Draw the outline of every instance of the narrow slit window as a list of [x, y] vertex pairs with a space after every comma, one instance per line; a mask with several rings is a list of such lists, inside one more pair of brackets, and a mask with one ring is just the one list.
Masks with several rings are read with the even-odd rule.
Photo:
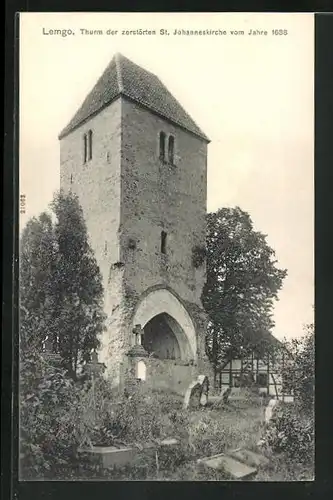
[[71, 173], [70, 178], [70, 184], [74, 183], [73, 182], [73, 176]]
[[89, 130], [88, 133], [88, 159], [91, 160], [92, 158], [92, 130]]
[[160, 160], [164, 161], [165, 159], [165, 144], [166, 136], [164, 132], [162, 131], [161, 130], [159, 137], [159, 156]]
[[168, 160], [171, 165], [175, 164], [174, 163], [174, 138], [173, 136], [169, 136], [168, 147]]
[[166, 254], [166, 249], [167, 237], [167, 233], [164, 231], [162, 231], [161, 234], [161, 253]]
[[84, 134], [83, 139], [83, 159], [85, 164], [87, 161], [87, 145], [88, 147], [87, 140], [87, 136], [88, 135]]

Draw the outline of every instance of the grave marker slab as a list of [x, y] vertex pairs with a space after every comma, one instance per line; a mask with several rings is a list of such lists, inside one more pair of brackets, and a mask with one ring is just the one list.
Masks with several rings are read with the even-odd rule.
[[83, 449], [79, 449], [79, 454], [87, 454], [93, 461], [98, 463], [104, 468], [108, 468], [116, 466], [120, 467], [129, 464], [133, 462], [138, 452], [135, 448], [118, 448], [114, 446], [101, 447], [97, 446], [93, 446], [92, 448]]
[[177, 439], [173, 438], [169, 438], [162, 440], [160, 443], [161, 446], [174, 446], [179, 444], [179, 441]]
[[265, 423], [268, 424], [272, 418], [274, 411], [279, 401], [276, 399], [271, 399], [265, 409], [264, 420], [265, 418]]
[[199, 465], [207, 467], [226, 473], [234, 479], [237, 480], [248, 480], [253, 478], [257, 474], [257, 469], [249, 466], [235, 459], [224, 454], [221, 454], [197, 460]]
[[250, 466], [250, 467], [254, 467], [267, 466], [269, 462], [268, 458], [261, 454], [253, 452], [253, 451], [242, 448], [237, 449], [228, 451], [227, 450], [226, 455], [230, 456]]

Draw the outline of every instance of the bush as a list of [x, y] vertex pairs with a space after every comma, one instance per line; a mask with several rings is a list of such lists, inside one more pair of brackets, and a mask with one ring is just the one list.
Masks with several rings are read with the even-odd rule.
[[314, 419], [310, 417], [306, 417], [299, 413], [295, 407], [287, 405], [282, 405], [277, 407], [263, 437], [263, 443], [265, 447], [276, 453], [283, 453], [285, 457], [301, 464], [310, 463], [313, 461], [314, 451]]
[[173, 402], [169, 395], [162, 397], [158, 394], [151, 393], [147, 394], [139, 389], [129, 398], [122, 398], [118, 404], [105, 415], [104, 428], [118, 439], [128, 442], [145, 442], [177, 435], [182, 435], [187, 425], [186, 415], [183, 411], [175, 409]]
[[64, 370], [56, 368], [49, 364], [37, 353], [31, 352], [23, 358], [20, 367], [20, 458], [21, 476], [38, 476], [52, 471], [54, 467], [62, 466], [74, 463], [75, 459], [77, 431], [77, 420], [76, 416], [78, 403], [78, 392], [72, 380], [67, 377]]
[[315, 370], [315, 351], [314, 334], [315, 336], [314, 324], [305, 326], [305, 334], [300, 338], [286, 343], [286, 347], [292, 361], [286, 365], [283, 375], [284, 382], [288, 388], [293, 390], [296, 404], [300, 411], [310, 416], [313, 416], [314, 404]]
[[54, 476], [57, 470], [63, 477], [64, 469], [78, 466], [77, 449], [86, 445], [90, 446], [100, 439], [100, 435], [112, 396], [109, 384], [102, 379], [97, 379], [93, 388], [91, 381], [81, 382], [74, 382], [65, 370], [47, 362], [41, 354], [31, 349], [21, 353], [20, 378], [20, 460], [21, 476], [33, 478], [48, 475]]
[[272, 451], [283, 455], [287, 461], [304, 466], [313, 466], [314, 458], [314, 391], [315, 369], [314, 330], [314, 324], [305, 326], [305, 334], [302, 338], [292, 340], [287, 346], [291, 360], [286, 366], [283, 375], [285, 385], [294, 391], [295, 402], [292, 406], [286, 405], [277, 406], [263, 438], [263, 444]]
[[[24, 353], [20, 369], [21, 374], [20, 397], [20, 465], [22, 478], [57, 477], [69, 477], [79, 473], [79, 468], [86, 467], [85, 472], [95, 474], [89, 468], [88, 463], [82, 463], [82, 455], [78, 461], [77, 449], [94, 445], [107, 446], [122, 444], [142, 444], [170, 437], [187, 440], [188, 417], [172, 396], [151, 393], [147, 394], [140, 388], [129, 398], [121, 397], [116, 400], [110, 388], [110, 384], [103, 379], [97, 379], [92, 387], [92, 381], [74, 382], [64, 370], [51, 365], [37, 352]], [[161, 467], [175, 466], [183, 461], [186, 454], [182, 445], [177, 450], [161, 451]]]
[[231, 441], [234, 436], [231, 436], [232, 432], [230, 429], [225, 429], [220, 420], [213, 420], [210, 415], [203, 412], [200, 420], [192, 422], [189, 428], [189, 441], [192, 448], [193, 452], [196, 457], [202, 457], [212, 455], [223, 452], [227, 444]]

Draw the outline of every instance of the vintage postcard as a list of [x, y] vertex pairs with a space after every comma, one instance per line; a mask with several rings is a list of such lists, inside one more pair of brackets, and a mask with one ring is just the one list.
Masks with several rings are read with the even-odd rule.
[[19, 480], [232, 481], [312, 481], [314, 477], [314, 124], [314, 14], [212, 13], [33, 13], [19, 14], [19, 151], [20, 202], [19, 304], [20, 340], [19, 409], [20, 417]]

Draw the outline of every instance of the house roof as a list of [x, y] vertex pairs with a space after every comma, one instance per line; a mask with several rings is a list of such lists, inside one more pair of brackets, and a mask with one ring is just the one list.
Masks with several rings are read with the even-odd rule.
[[264, 352], [273, 348], [278, 349], [284, 348], [284, 344], [271, 333], [267, 330], [261, 330], [263, 331], [252, 332], [247, 334], [246, 338], [247, 346], [251, 348], [251, 350], [259, 352]]
[[106, 106], [121, 95], [126, 97], [147, 108], [157, 114], [208, 142], [208, 138], [156, 75], [142, 68], [122, 55], [117, 53], [112, 59], [106, 69], [69, 123], [62, 131], [59, 135], [59, 139], [64, 137]]

